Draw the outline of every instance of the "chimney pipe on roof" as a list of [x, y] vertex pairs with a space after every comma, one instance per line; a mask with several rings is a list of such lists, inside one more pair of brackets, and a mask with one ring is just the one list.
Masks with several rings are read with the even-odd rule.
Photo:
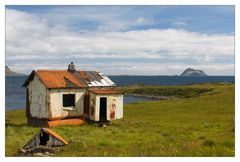
[[75, 72], [76, 72], [75, 66], [72, 61], [71, 64], [68, 65], [68, 71], [72, 73]]

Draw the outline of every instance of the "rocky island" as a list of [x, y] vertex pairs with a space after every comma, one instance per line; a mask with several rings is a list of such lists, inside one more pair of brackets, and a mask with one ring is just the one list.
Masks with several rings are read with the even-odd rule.
[[12, 71], [8, 66], [5, 66], [5, 76], [24, 76], [24, 74], [17, 73]]
[[191, 68], [187, 68], [180, 76], [207, 76], [207, 75], [204, 71], [200, 70], [196, 70]]

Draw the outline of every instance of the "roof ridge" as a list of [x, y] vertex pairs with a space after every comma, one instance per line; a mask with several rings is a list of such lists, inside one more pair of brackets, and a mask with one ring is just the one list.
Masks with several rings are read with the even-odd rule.
[[73, 88], [73, 84], [68, 84], [68, 81], [78, 86], [75, 87], [76, 88], [99, 87], [112, 87], [116, 86], [114, 82], [113, 82], [105, 75], [100, 74], [100, 72], [96, 71], [84, 71], [80, 70], [75, 72], [70, 72], [66, 70], [39, 70], [35, 71], [35, 69], [26, 80], [23, 85], [27, 88], [28, 83], [33, 80], [34, 76], [36, 75], [39, 79], [45, 86], [46, 87], [51, 89], [54, 88]]
[[[62, 69], [58, 70], [50, 69], [51, 70], [43, 69], [38, 69], [34, 71], [60, 71], [58, 72], [63, 71], [65, 71], [70, 73], [72, 73], [66, 70], [62, 70], [64, 69], [60, 70]], [[75, 70], [78, 72], [95, 72], [99, 73], [99, 71], [93, 70]]]

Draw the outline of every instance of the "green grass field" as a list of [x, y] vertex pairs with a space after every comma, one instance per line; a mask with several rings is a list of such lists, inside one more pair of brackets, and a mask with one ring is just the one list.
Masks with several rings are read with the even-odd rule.
[[[56, 156], [235, 156], [234, 147], [235, 140], [234, 123], [234, 84], [200, 84], [202, 85], [179, 86], [174, 87], [182, 90], [177, 90], [184, 94], [188, 92], [187, 88], [200, 90], [201, 94], [195, 91], [190, 92], [195, 95], [189, 95], [172, 100], [164, 100], [133, 103], [124, 105], [124, 118], [113, 122], [111, 126], [100, 128], [97, 124], [78, 126], [62, 126], [51, 128], [69, 142], [69, 145], [64, 146]], [[18, 148], [21, 148], [40, 128], [27, 127], [26, 122], [24, 110], [10, 110], [6, 112], [6, 156], [13, 156], [17, 154]], [[151, 90], [169, 88], [160, 86], [156, 87], [142, 87], [151, 94]], [[131, 93], [131, 88], [124, 91]], [[162, 90], [160, 90], [159, 94], [163, 95]], [[159, 95], [154, 90], [154, 95]], [[138, 93], [145, 94], [142, 91]], [[175, 92], [170, 94], [174, 95]]]

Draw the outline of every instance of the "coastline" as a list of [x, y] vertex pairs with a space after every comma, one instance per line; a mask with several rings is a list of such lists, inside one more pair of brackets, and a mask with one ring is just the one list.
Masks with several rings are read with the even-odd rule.
[[172, 96], [157, 96], [144, 94], [130, 93], [125, 93], [125, 95], [136, 97], [148, 98], [156, 100], [168, 100], [177, 99], [180, 97]]

